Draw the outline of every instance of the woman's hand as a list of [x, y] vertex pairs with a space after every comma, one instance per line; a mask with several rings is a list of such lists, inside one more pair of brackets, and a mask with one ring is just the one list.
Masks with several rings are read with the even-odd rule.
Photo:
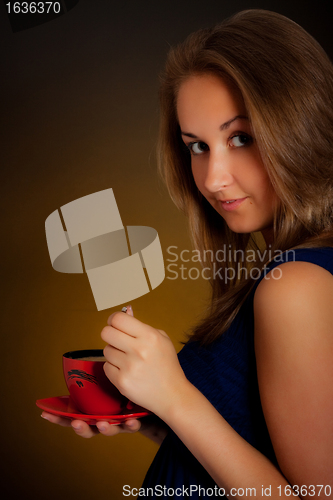
[[164, 415], [173, 404], [177, 404], [182, 393], [182, 388], [189, 384], [179, 363], [175, 349], [170, 339], [164, 331], [156, 329], [143, 323], [131, 315], [117, 312], [108, 317], [108, 326], [104, 328], [101, 334], [102, 339], [108, 344], [103, 351], [107, 361], [104, 366], [106, 375], [122, 394], [135, 403], [148, 409], [163, 419]]
[[110, 424], [105, 421], [101, 421], [97, 422], [96, 426], [91, 426], [81, 420], [72, 420], [64, 418], [45, 412], [43, 412], [41, 416], [45, 419], [53, 423], [66, 427], [72, 427], [76, 434], [85, 438], [90, 438], [96, 435], [101, 434], [108, 436], [113, 436], [122, 433], [133, 433], [139, 431], [141, 427], [141, 421], [136, 419], [130, 419], [119, 425]]
[[76, 434], [84, 438], [90, 438], [96, 435], [101, 434], [108, 436], [113, 436], [122, 433], [132, 433], [139, 432], [156, 443], [160, 445], [167, 434], [168, 428], [160, 419], [153, 415], [146, 417], [141, 420], [135, 419], [130, 419], [120, 424], [109, 424], [108, 422], [104, 421], [97, 422], [96, 426], [89, 426], [86, 422], [79, 420], [72, 420], [51, 414], [44, 411], [41, 416], [45, 419], [53, 423], [66, 427], [72, 427]]

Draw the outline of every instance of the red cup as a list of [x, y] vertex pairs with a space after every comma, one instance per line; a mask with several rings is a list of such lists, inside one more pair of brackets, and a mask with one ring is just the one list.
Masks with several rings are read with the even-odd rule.
[[80, 350], [68, 352], [63, 355], [63, 369], [66, 383], [71, 397], [76, 407], [83, 413], [97, 415], [110, 415], [119, 414], [125, 410], [128, 403], [131, 404], [106, 377], [103, 367], [105, 362], [102, 349], [92, 349], [90, 350]]

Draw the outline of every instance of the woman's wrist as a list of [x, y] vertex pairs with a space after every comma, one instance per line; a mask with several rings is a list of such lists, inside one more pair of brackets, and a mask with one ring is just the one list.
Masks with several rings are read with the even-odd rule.
[[195, 411], [195, 409], [200, 402], [201, 398], [205, 398], [202, 394], [184, 375], [172, 392], [170, 396], [165, 398], [157, 414], [171, 428], [183, 421], [184, 416], [187, 417], [190, 412]]

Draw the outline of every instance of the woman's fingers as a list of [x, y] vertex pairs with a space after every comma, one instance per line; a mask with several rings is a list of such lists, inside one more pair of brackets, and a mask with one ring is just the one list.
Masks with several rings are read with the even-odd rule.
[[99, 433], [98, 429], [94, 426], [89, 426], [86, 422], [79, 420], [72, 420], [55, 415], [45, 412], [41, 414], [42, 417], [50, 422], [61, 426], [68, 427], [72, 427], [77, 434], [82, 437], [89, 438], [94, 436]]
[[106, 436], [112, 436], [123, 432], [132, 433], [139, 431], [141, 427], [141, 422], [136, 419], [130, 419], [120, 424], [111, 424], [105, 421], [100, 421], [96, 423], [96, 426], [89, 426], [86, 422], [77, 419], [71, 421], [70, 419], [64, 418], [45, 412], [43, 412], [41, 416], [52, 423], [66, 427], [72, 427], [76, 434], [84, 438], [90, 438], [100, 433]]
[[137, 321], [134, 317], [133, 315], [121, 312], [122, 311], [116, 311], [116, 312], [110, 315], [107, 321], [108, 326], [113, 326], [121, 331], [124, 327], [126, 331], [126, 325], [131, 324], [131, 323], [135, 325]]
[[70, 427], [71, 425], [71, 420], [66, 418], [64, 418], [48, 413], [44, 411], [41, 415], [42, 418], [58, 425], [66, 427]]
[[121, 364], [120, 361], [116, 361], [113, 357], [111, 361], [106, 354], [106, 356], [105, 356], [108, 361], [104, 364], [103, 368], [105, 373], [107, 377], [110, 381], [113, 384], [121, 391], [119, 387], [118, 386], [120, 373], [120, 369], [119, 365]]
[[71, 426], [77, 435], [84, 438], [90, 438], [98, 434], [99, 434], [99, 430], [94, 426], [89, 426], [86, 422], [79, 420], [74, 420], [71, 422]]
[[104, 327], [101, 333], [101, 337], [106, 343], [111, 345], [117, 349], [124, 352], [128, 351], [132, 340], [133, 342], [133, 337], [121, 331], [109, 326]]
[[119, 368], [127, 358], [125, 353], [111, 345], [106, 345], [103, 351], [104, 357], [106, 358], [107, 362]]
[[124, 314], [123, 312], [117, 311], [111, 315], [108, 319], [107, 323], [110, 327], [125, 333], [131, 337], [136, 338], [140, 336], [144, 332], [148, 329], [153, 329], [153, 327], [142, 322], [133, 316], [129, 314]]
[[140, 421], [136, 419], [131, 419], [118, 425], [111, 424], [103, 421], [97, 422], [96, 426], [101, 434], [108, 436], [112, 436], [120, 433], [127, 432], [132, 433], [136, 432], [140, 429], [141, 425]]

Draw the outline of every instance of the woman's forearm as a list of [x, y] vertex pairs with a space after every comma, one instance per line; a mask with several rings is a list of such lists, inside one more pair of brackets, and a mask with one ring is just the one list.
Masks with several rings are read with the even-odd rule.
[[[213, 478], [219, 487], [223, 488], [235, 498], [242, 498], [247, 488], [255, 489], [257, 497], [264, 496], [262, 488], [271, 487], [271, 498], [284, 498], [284, 489], [289, 483], [275, 466], [262, 454], [241, 437], [223, 418], [209, 402], [193, 385], [188, 382], [179, 393], [178, 402], [174, 401], [165, 411], [163, 418]], [[241, 493], [238, 497], [236, 493], [238, 489]]]

